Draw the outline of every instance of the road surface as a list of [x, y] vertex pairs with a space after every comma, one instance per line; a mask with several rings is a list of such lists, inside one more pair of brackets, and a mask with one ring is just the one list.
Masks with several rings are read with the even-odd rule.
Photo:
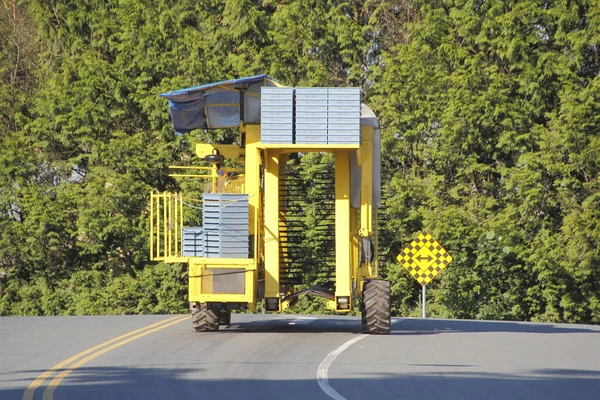
[[338, 399], [501, 400], [600, 399], [600, 326], [477, 321], [394, 319], [389, 336], [360, 335], [360, 318], [339, 316], [256, 315], [234, 314], [230, 326], [217, 333], [194, 333], [188, 316], [0, 317], [0, 399], [83, 399], [87, 400], [106, 399]]

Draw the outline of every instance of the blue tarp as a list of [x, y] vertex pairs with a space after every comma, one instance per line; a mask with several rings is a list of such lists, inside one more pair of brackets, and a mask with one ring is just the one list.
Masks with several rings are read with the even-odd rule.
[[240, 122], [240, 91], [244, 90], [244, 119], [246, 123], [258, 123], [260, 119], [260, 86], [281, 86], [274, 79], [264, 74], [253, 76], [211, 83], [160, 94], [161, 97], [168, 99], [173, 126], [176, 132], [183, 133], [196, 129], [238, 127]]

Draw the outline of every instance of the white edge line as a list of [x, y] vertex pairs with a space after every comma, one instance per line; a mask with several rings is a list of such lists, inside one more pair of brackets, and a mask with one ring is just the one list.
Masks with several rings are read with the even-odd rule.
[[316, 376], [318, 384], [323, 391], [330, 397], [336, 400], [347, 400], [330, 386], [328, 378], [328, 369], [335, 359], [340, 354], [350, 346], [368, 336], [367, 334], [362, 334], [346, 342], [331, 352], [327, 356], [321, 363], [318, 368]]

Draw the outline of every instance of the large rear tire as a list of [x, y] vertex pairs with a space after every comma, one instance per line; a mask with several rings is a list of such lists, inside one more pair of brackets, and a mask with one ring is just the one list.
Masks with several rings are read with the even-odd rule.
[[362, 332], [369, 334], [389, 334], [391, 325], [390, 294], [390, 282], [382, 280], [364, 280], [363, 289], [362, 320]]
[[219, 307], [216, 306], [210, 303], [199, 303], [192, 311], [192, 325], [194, 330], [198, 332], [210, 332], [219, 330]]

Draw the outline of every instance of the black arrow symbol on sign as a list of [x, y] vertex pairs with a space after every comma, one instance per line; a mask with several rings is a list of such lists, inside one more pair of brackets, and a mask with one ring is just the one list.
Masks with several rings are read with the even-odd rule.
[[423, 257], [424, 256], [420, 256], [416, 258], [418, 259], [416, 260], [423, 261], [425, 258], [425, 260], [430, 261], [433, 259], [431, 256]]

